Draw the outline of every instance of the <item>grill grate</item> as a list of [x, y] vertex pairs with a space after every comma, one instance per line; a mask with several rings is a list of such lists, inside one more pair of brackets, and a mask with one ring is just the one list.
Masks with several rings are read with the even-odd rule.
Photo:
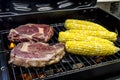
[[[11, 80], [29, 80], [42, 79], [46, 79], [54, 77], [56, 77], [72, 73], [76, 72], [90, 69], [106, 65], [114, 63], [118, 60], [118, 63], [119, 61], [118, 59], [120, 58], [120, 52], [119, 52], [114, 55], [109, 56], [105, 57], [102, 58], [102, 59], [97, 62], [97, 59], [100, 57], [91, 57], [81, 56], [69, 54], [66, 53], [66, 54], [60, 62], [52, 65], [41, 68], [29, 68], [19, 67], [12, 64], [10, 64], [8, 65], [9, 71], [11, 78]], [[52, 27], [53, 25], [53, 27], [55, 31], [54, 31], [55, 33], [51, 40], [50, 39], [49, 43], [55, 43], [59, 41], [57, 40], [59, 31], [63, 31], [66, 29], [62, 26], [65, 24], [61, 23], [57, 23], [55, 24], [50, 24]], [[9, 47], [10, 42], [8, 41], [7, 36], [9, 32], [10, 31], [5, 30], [3, 32], [2, 30], [0, 36], [2, 40], [1, 46], [2, 44], [2, 50], [9, 50], [8, 45]], [[118, 41], [117, 42], [116, 40], [115, 45], [120, 47], [120, 45]]]

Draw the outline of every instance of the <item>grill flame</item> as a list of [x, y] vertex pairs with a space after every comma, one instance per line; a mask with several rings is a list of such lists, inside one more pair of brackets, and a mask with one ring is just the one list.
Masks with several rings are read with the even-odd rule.
[[40, 74], [39, 76], [40, 78], [44, 78], [46, 76], [44, 74]]
[[16, 45], [15, 43], [11, 42], [9, 48], [9, 49], [13, 49]]

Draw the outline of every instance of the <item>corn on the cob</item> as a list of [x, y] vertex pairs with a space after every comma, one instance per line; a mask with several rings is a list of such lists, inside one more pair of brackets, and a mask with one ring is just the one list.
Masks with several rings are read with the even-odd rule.
[[67, 41], [65, 45], [67, 53], [68, 52], [69, 53], [81, 55], [94, 56], [99, 56], [112, 55], [120, 50], [120, 48], [116, 47], [116, 46], [105, 43], [96, 42], [92, 41], [88, 42], [82, 41]]
[[67, 30], [67, 32], [74, 33], [76, 33], [86, 35], [98, 37], [110, 40], [111, 41], [116, 41], [117, 37], [117, 34], [115, 32], [105, 31], [97, 31], [83, 30]]
[[113, 42], [112, 42], [108, 40], [97, 37], [90, 36], [81, 34], [74, 33], [64, 32], [59, 32], [59, 34], [58, 41], [62, 42], [71, 41], [86, 41], [87, 42], [92, 41], [96, 41], [102, 43], [112, 44], [113, 46]]
[[74, 29], [87, 30], [97, 30], [106, 31], [107, 29], [100, 25], [99, 24], [88, 21], [82, 20], [71, 19], [67, 19], [65, 22], [64, 28], [65, 27], [67, 29]]

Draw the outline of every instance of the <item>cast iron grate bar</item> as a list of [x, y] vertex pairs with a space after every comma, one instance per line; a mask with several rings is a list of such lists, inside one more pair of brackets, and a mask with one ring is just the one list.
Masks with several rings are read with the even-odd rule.
[[54, 73], [54, 68], [53, 70], [51, 66], [49, 67], [48, 67], [45, 69], [44, 70], [46, 74], [46, 78], [49, 74], [51, 77]]
[[69, 66], [71, 70], [72, 68], [72, 64], [71, 66], [70, 60], [68, 60], [65, 56], [62, 60], [63, 63], [67, 63]]
[[118, 56], [118, 59], [120, 57], [120, 53], [118, 52], [119, 53], [114, 55]]
[[91, 63], [83, 56], [82, 58], [86, 61], [84, 62], [87, 63], [89, 67], [90, 65], [91, 67]]
[[68, 71], [67, 70], [63, 64], [62, 64], [60, 60], [60, 64], [64, 70], [64, 71]]
[[16, 80], [16, 73], [14, 72], [17, 72], [13, 69], [15, 69], [13, 64], [11, 64], [12, 72], [13, 72], [14, 80]]
[[40, 72], [39, 68], [33, 68], [33, 69], [35, 72], [37, 76], [37, 78], [40, 78]]
[[32, 75], [29, 68], [27, 68], [27, 70], [31, 80], [32, 80]]
[[37, 76], [37, 78], [39, 78], [39, 74], [36, 68], [33, 68]]
[[22, 75], [22, 80], [24, 80], [24, 77], [22, 68], [20, 66], [21, 77]]
[[92, 64], [97, 64], [95, 60], [92, 59], [94, 58], [89, 57], [91, 58], [89, 58]]
[[57, 70], [58, 69], [57, 65], [54, 65], [55, 69]]
[[108, 56], [113, 60], [115, 59], [111, 56]]
[[114, 60], [114, 59], [118, 59], [113, 55], [109, 56]]
[[[59, 33], [63, 28], [62, 28], [62, 25], [60, 25], [59, 24], [57, 25], [57, 24], [51, 26], [53, 26], [53, 28], [55, 28], [54, 31], [55, 34], [54, 35], [55, 35], [53, 38], [54, 41], [56, 41], [57, 43], [58, 39], [57, 39], [57, 36]], [[59, 26], [59, 28], [57, 26]], [[61, 28], [61, 29], [60, 29]]]
[[120, 57], [119, 52], [116, 54], [115, 55], [119, 58]]
[[[55, 69], [54, 67], [55, 70], [55, 73], [59, 73], [64, 71], [63, 70], [62, 68], [57, 65], [59, 64], [54, 65]], [[67, 67], [66, 69], [68, 70]]]
[[46, 77], [47, 74], [44, 68], [43, 67], [41, 71], [40, 69], [39, 76], [40, 80], [41, 79]]
[[120, 58], [115, 54], [116, 55], [112, 55], [117, 59]]
[[[58, 41], [56, 36], [54, 38], [53, 36], [51, 40], [52, 42], [53, 43], [54, 43]], [[59, 33], [56, 33], [56, 31], [55, 29], [54, 32], [55, 34], [54, 35]]]
[[[58, 27], [64, 26], [64, 23], [53, 23], [55, 24], [50, 24], [51, 26], [59, 28]], [[63, 28], [62, 27], [62, 29], [63, 29]]]
[[[104, 62], [109, 61], [105, 58], [104, 58], [100, 61]], [[105, 56], [104, 55], [104, 57], [105, 57]]]
[[113, 60], [110, 56], [108, 57], [106, 57], [106, 59], [111, 60]]
[[[63, 69], [60, 67], [56, 65], [54, 65], [55, 69], [55, 73], [60, 74], [58, 73], [63, 72]], [[66, 69], [68, 70], [67, 67]]]
[[74, 60], [73, 59], [70, 54], [68, 55], [71, 60], [73, 63], [74, 64], [76, 64]]
[[63, 26], [65, 25], [62, 25], [58, 27], [55, 27], [55, 29], [57, 32], [58, 33], [60, 31], [64, 31], [65, 29]]
[[82, 62], [78, 57], [78, 56], [75, 55], [75, 56], [77, 60], [78, 62], [79, 60], [79, 64], [80, 62], [83, 66], [84, 68], [85, 66]]
[[[114, 42], [116, 46], [120, 47], [120, 41], [119, 42], [117, 41], [115, 42]], [[120, 40], [120, 36], [119, 39]]]

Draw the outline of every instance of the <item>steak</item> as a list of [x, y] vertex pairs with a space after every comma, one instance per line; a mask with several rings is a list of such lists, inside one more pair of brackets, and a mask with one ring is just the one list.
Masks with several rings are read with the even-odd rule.
[[63, 43], [57, 43], [53, 45], [47, 44], [49, 43], [35, 42], [37, 43], [33, 42], [35, 43], [31, 42], [21, 42], [23, 43], [18, 43], [18, 45], [11, 50], [10, 58], [9, 63], [12, 63], [18, 66], [31, 67], [44, 67], [44, 66], [59, 62], [60, 60], [64, 55], [65, 54], [64, 45]]
[[24, 24], [26, 25], [21, 25], [14, 29], [11, 29], [9, 34], [8, 35], [8, 39], [13, 42], [24, 42], [31, 41], [40, 42], [38, 41], [42, 42], [46, 42], [53, 36], [54, 32], [53, 28], [51, 26], [44, 24]]

